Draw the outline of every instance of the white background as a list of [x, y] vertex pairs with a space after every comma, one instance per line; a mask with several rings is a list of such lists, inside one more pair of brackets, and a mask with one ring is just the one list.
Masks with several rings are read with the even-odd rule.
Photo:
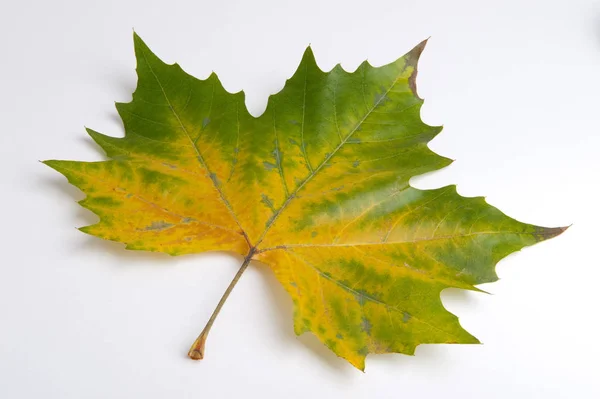
[[[600, 4], [596, 1], [504, 1], [346, 0], [246, 1], [0, 0], [0, 396], [4, 398], [214, 398], [242, 396], [253, 398], [600, 398], [599, 248], [600, 50]], [[58, 174], [37, 161], [51, 158], [99, 161], [103, 156], [83, 131], [84, 125], [112, 135], [124, 133], [112, 101], [129, 101], [136, 82], [132, 38], [133, 27], [159, 56], [204, 79], [214, 69], [229, 91], [245, 90], [250, 113], [260, 115], [270, 94], [278, 91], [295, 69], [306, 46], [311, 43], [320, 66], [328, 70], [338, 62], [351, 71], [365, 58], [378, 65], [394, 60], [423, 39], [432, 36], [421, 61], [418, 83], [424, 102], [423, 119], [430, 124], [444, 124], [445, 131], [429, 145], [434, 150], [457, 161], [447, 169], [412, 181], [420, 189], [456, 183], [465, 196], [486, 195], [489, 202], [516, 219], [545, 226], [573, 225], [564, 235], [505, 258], [497, 267], [501, 281], [481, 287], [494, 295], [447, 290], [442, 295], [446, 308], [460, 316], [462, 325], [485, 343], [478, 346], [423, 345], [413, 357], [393, 354], [368, 357], [365, 375], [331, 353], [310, 334], [296, 338], [292, 330], [292, 303], [268, 269], [253, 265], [242, 278], [216, 322], [208, 341], [206, 359], [196, 363], [185, 356], [239, 265], [241, 260], [218, 254], [176, 257], [125, 251], [121, 245], [86, 236], [73, 227], [94, 223], [95, 217], [73, 202], [83, 196]]]

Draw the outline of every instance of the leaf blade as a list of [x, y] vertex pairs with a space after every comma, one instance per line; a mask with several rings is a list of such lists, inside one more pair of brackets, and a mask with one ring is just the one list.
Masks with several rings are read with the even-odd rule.
[[[425, 343], [478, 343], [477, 339], [463, 329], [455, 316], [444, 308], [440, 299], [441, 290], [448, 288], [478, 290], [474, 285], [496, 281], [495, 264], [508, 254], [560, 234], [564, 229], [548, 229], [521, 223], [503, 214], [480, 197], [464, 198], [457, 194], [454, 186], [433, 190], [406, 189], [403, 193], [410, 198], [410, 202], [396, 198], [405, 212], [394, 215], [402, 223], [392, 223], [395, 232], [391, 235], [385, 229], [390, 213], [382, 213], [379, 225], [371, 223], [356, 228], [341, 242], [334, 243], [323, 231], [335, 230], [329, 223], [340, 223], [340, 217], [315, 220], [308, 232], [318, 231], [317, 235], [294, 232], [295, 238], [306, 237], [303, 243], [279, 245], [257, 255], [258, 259], [270, 265], [292, 298], [295, 305], [295, 330], [298, 335], [309, 330], [335, 353], [360, 369], [364, 369], [364, 359], [368, 353], [397, 352], [412, 355], [416, 346]], [[316, 290], [325, 278], [329, 284], [329, 290]]]
[[566, 228], [545, 228], [518, 222], [486, 203], [482, 197], [466, 198], [457, 194], [455, 185], [433, 190], [418, 190], [408, 184], [411, 177], [445, 167], [452, 161], [431, 151], [427, 145], [442, 129], [422, 122], [420, 112], [423, 102], [416, 92], [417, 63], [426, 41], [390, 64], [375, 68], [364, 61], [355, 72], [346, 72], [338, 65], [327, 73], [319, 68], [309, 46], [297, 70], [280, 92], [270, 97], [264, 114], [256, 118], [247, 112], [243, 92], [227, 93], [214, 73], [204, 80], [195, 79], [176, 64], [165, 64], [134, 34], [138, 84], [131, 102], [115, 104], [125, 126], [125, 138], [114, 138], [87, 128], [89, 136], [108, 153], [109, 162], [45, 161], [88, 195], [79, 204], [100, 216], [99, 223], [81, 228], [86, 233], [127, 244], [125, 248], [164, 252], [174, 255], [217, 250], [230, 251], [245, 256], [244, 268], [252, 258], [270, 266], [295, 303], [294, 328], [297, 334], [310, 331], [339, 356], [362, 370], [368, 353], [396, 352], [410, 354], [422, 343], [479, 343], [441, 303], [440, 291], [450, 287], [479, 291], [474, 285], [496, 281], [495, 264], [506, 255], [562, 233]]
[[70, 182], [87, 195], [79, 204], [100, 217], [100, 222], [81, 228], [83, 232], [109, 240], [125, 243], [128, 249], [164, 252], [173, 255], [219, 250], [246, 253], [248, 246], [241, 231], [228, 215], [224, 205], [218, 200], [206, 176], [204, 185], [198, 185], [200, 175], [191, 175], [169, 166], [127, 161], [82, 162], [53, 160], [43, 162], [63, 174]]

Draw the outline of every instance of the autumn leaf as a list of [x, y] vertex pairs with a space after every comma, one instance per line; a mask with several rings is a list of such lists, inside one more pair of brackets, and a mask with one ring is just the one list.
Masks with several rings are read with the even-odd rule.
[[203, 358], [205, 340], [222, 305], [251, 260], [268, 264], [294, 301], [294, 329], [297, 334], [312, 331], [331, 351], [363, 370], [366, 354], [396, 352], [412, 355], [417, 345], [425, 343], [478, 343], [441, 304], [440, 291], [450, 287], [478, 290], [474, 285], [496, 281], [495, 265], [503, 256], [561, 233], [565, 228], [546, 228], [518, 222], [486, 203], [482, 197], [466, 198], [457, 194], [455, 186], [423, 191], [410, 186], [409, 178], [448, 166], [452, 161], [431, 151], [427, 145], [442, 129], [427, 125], [419, 118], [423, 101], [416, 92], [417, 61], [425, 45], [425, 41], [396, 61], [377, 68], [364, 61], [352, 74], [337, 66], [325, 73], [317, 65], [310, 47], [306, 50], [299, 67], [280, 92], [269, 97], [267, 109], [258, 119], [248, 113], [243, 92], [227, 93], [214, 73], [202, 81], [187, 74], [177, 64], [168, 65], [155, 56], [138, 36], [134, 35], [138, 83], [131, 102], [116, 104], [125, 128], [125, 138], [116, 138], [88, 129], [90, 136], [105, 150], [110, 160], [101, 162], [45, 161], [88, 195], [79, 203], [99, 216], [100, 222], [80, 229], [85, 233], [126, 244], [127, 249], [163, 252], [174, 255], [212, 251], [230, 251], [244, 256], [244, 262], [188, 356], [197, 359]]

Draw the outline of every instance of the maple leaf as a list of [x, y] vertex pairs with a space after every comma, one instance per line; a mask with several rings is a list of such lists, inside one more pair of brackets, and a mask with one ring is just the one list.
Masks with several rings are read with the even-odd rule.
[[424, 123], [419, 116], [423, 101], [416, 93], [417, 62], [425, 41], [395, 62], [376, 68], [364, 61], [352, 74], [337, 66], [325, 73], [317, 66], [310, 46], [305, 52], [299, 67], [280, 92], [269, 97], [267, 110], [257, 119], [248, 113], [243, 92], [227, 93], [214, 73], [202, 81], [187, 74], [176, 64], [166, 65], [134, 34], [138, 81], [132, 102], [116, 104], [127, 134], [122, 139], [87, 130], [111, 159], [103, 162], [45, 161], [88, 195], [79, 203], [99, 216], [100, 222], [80, 229], [92, 235], [126, 244], [127, 249], [155, 251], [176, 255], [209, 251], [232, 251], [245, 257], [242, 266], [188, 355], [196, 360], [203, 357], [206, 338], [222, 305], [252, 259], [268, 264], [294, 301], [295, 334], [311, 331], [336, 354], [363, 370], [366, 354], [394, 352], [413, 354], [417, 345], [424, 343], [478, 343], [441, 304], [440, 291], [450, 287], [478, 290], [474, 285], [496, 281], [495, 264], [508, 254], [561, 233], [566, 228], [546, 228], [518, 222], [486, 203], [482, 197], [466, 198], [457, 194], [455, 186], [423, 191], [410, 186], [409, 178], [447, 166], [452, 161], [431, 151], [426, 144], [442, 130]]

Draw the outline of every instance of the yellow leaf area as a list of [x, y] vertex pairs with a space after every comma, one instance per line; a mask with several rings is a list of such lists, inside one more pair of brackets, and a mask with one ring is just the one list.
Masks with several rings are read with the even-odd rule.
[[99, 216], [99, 223], [82, 228], [85, 233], [124, 243], [128, 249], [155, 251], [176, 255], [209, 251], [231, 251], [270, 266], [295, 303], [294, 326], [297, 335], [310, 330], [332, 351], [362, 370], [367, 354], [394, 352], [413, 354], [417, 345], [424, 343], [475, 343], [479, 341], [461, 327], [457, 318], [443, 308], [439, 292], [450, 287], [476, 290], [475, 285], [496, 280], [495, 263], [510, 253], [561, 233], [565, 228], [545, 228], [517, 222], [479, 198], [465, 198], [457, 194], [454, 186], [422, 191], [409, 186], [409, 178], [447, 166], [451, 161], [432, 152], [427, 145], [442, 129], [425, 124], [419, 116], [423, 101], [416, 93], [417, 62], [425, 41], [396, 61], [378, 68], [363, 62], [352, 74], [337, 66], [325, 73], [317, 65], [308, 47], [296, 72], [286, 83], [282, 91], [269, 97], [267, 109], [258, 119], [248, 113], [243, 93], [227, 93], [214, 73], [203, 81], [186, 74], [178, 65], [165, 64], [135, 35], [138, 85], [130, 103], [116, 105], [125, 127], [125, 138], [107, 136], [88, 129], [88, 133], [105, 150], [110, 160], [101, 162], [45, 161], [88, 195], [79, 203]]

